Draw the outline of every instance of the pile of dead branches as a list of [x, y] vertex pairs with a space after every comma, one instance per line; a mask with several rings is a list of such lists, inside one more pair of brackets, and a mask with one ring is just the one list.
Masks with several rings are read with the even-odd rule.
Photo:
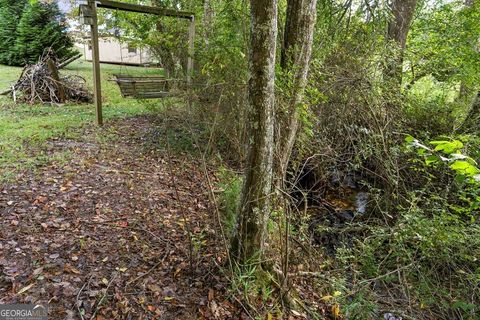
[[92, 94], [87, 90], [85, 78], [77, 75], [71, 75], [59, 76], [58, 69], [66, 65], [69, 61], [58, 61], [53, 51], [47, 49], [35, 65], [28, 65], [24, 68], [18, 81], [5, 93], [11, 95], [15, 101], [20, 101], [30, 103], [63, 103], [67, 101], [76, 102], [92, 102]]

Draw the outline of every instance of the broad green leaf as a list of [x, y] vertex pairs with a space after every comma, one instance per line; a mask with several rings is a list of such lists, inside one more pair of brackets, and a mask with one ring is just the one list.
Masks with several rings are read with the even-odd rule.
[[458, 140], [453, 140], [455, 141], [431, 141], [430, 144], [435, 145], [435, 150], [438, 151], [442, 151], [447, 154], [450, 154], [455, 152], [463, 148], [463, 146], [464, 146], [462, 142]]
[[457, 173], [472, 177], [479, 173], [479, 169], [473, 165], [466, 161], [460, 160], [458, 160], [453, 162], [450, 166], [452, 170], [456, 171]]
[[431, 164], [440, 162], [441, 159], [438, 156], [432, 155], [428, 156], [427, 156], [425, 160], [426, 165], [430, 165]]

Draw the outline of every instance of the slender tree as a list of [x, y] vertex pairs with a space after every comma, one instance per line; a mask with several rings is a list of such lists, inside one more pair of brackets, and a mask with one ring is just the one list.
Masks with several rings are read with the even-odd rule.
[[[462, 132], [473, 133], [480, 131], [480, 91], [477, 91], [475, 97], [465, 120], [462, 125]], [[475, 7], [473, 6], [478, 6], [478, 0], [466, 0], [465, 5], [471, 9]]]
[[314, 27], [316, 20], [316, 10], [317, 0], [288, 0], [287, 7], [283, 46], [281, 56], [281, 67], [285, 72], [285, 76], [290, 76], [292, 84], [289, 94], [289, 101], [287, 106], [287, 110], [280, 115], [280, 120], [278, 124], [279, 140], [277, 144], [278, 172], [278, 181], [282, 182], [285, 176], [288, 164], [297, 135], [300, 124], [299, 117], [299, 107], [302, 102], [306, 85], [312, 48]]
[[480, 91], [478, 91], [474, 99], [467, 116], [464, 121], [462, 127], [462, 131], [466, 133], [475, 133], [479, 132], [480, 128]]
[[214, 12], [212, 6], [211, 0], [203, 0], [203, 26], [204, 30], [203, 35], [205, 43], [206, 48], [208, 48], [209, 44], [209, 40], [211, 36], [212, 32], [212, 25], [214, 14]]
[[266, 235], [266, 227], [269, 216], [272, 179], [274, 139], [274, 100], [275, 68], [277, 25], [277, 0], [250, 0], [251, 17], [250, 62], [250, 78], [248, 87], [250, 106], [248, 123], [250, 136], [248, 143], [249, 151], [246, 166], [244, 183], [235, 233], [232, 240], [232, 254], [240, 264], [257, 260], [262, 256]]
[[406, 46], [407, 38], [413, 18], [415, 10], [417, 4], [417, 0], [393, 0], [390, 5], [391, 13], [391, 18], [388, 25], [387, 39], [395, 44], [395, 53], [392, 60], [386, 65], [385, 76], [390, 80], [397, 83], [400, 88], [402, 80], [402, 74], [404, 54]]
[[[173, 45], [164, 37], [159, 37], [157, 42], [151, 47], [155, 53], [160, 59], [163, 67], [169, 76], [174, 77], [175, 75], [175, 65], [176, 65], [173, 52], [171, 46]], [[166, 29], [161, 17], [158, 17], [156, 24], [156, 28], [157, 32], [161, 35], [165, 35]], [[154, 0], [154, 5], [163, 8], [168, 7], [166, 1], [158, 0]]]

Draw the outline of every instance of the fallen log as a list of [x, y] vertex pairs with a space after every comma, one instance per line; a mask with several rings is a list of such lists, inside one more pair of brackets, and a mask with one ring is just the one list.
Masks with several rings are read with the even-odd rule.
[[64, 61], [63, 61], [58, 64], [57, 65], [57, 69], [61, 69], [65, 67], [74, 61], [82, 57], [82, 54], [80, 53], [77, 54], [69, 58]]
[[10, 94], [12, 91], [12, 89], [7, 89], [7, 90], [0, 92], [0, 95], [4, 96]]

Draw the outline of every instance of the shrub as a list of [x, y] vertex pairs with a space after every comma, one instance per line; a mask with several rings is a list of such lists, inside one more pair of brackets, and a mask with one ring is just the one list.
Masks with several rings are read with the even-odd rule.
[[[413, 158], [409, 170], [424, 180], [422, 184], [411, 184], [411, 190], [405, 194], [405, 201], [397, 207], [397, 220], [389, 226], [384, 224], [370, 225], [368, 234], [362, 239], [358, 238], [354, 245], [337, 251], [340, 263], [356, 277], [351, 283], [351, 299], [346, 299], [342, 302], [349, 318], [353, 318], [362, 312], [361, 305], [373, 304], [379, 313], [390, 311], [396, 297], [407, 297], [412, 310], [404, 310], [404, 314], [414, 315], [418, 318], [424, 318], [433, 313], [440, 318], [476, 319], [480, 308], [480, 263], [480, 234], [479, 215], [480, 193], [479, 170], [474, 159], [463, 154], [467, 147], [471, 155], [478, 155], [476, 141], [462, 137], [468, 144], [456, 139], [446, 139], [422, 143], [412, 137], [407, 137], [408, 146], [417, 153]], [[364, 301], [360, 305], [356, 302], [360, 296]], [[358, 318], [372, 318], [364, 314]]]
[[223, 223], [226, 229], [227, 235], [230, 235], [234, 229], [236, 221], [236, 216], [240, 199], [241, 190], [242, 186], [242, 179], [238, 175], [233, 172], [226, 169], [221, 169], [219, 173], [220, 177], [220, 181], [218, 186], [222, 191], [220, 198], [220, 206], [222, 215]]
[[72, 55], [73, 42], [68, 36], [66, 32], [66, 24], [56, 2], [46, 3], [37, 1], [31, 3], [25, 7], [21, 18], [18, 23], [15, 44], [10, 54], [11, 60], [7, 64], [18, 66], [36, 62], [39, 57], [46, 48], [52, 48], [59, 59]]
[[14, 47], [17, 33], [17, 26], [23, 11], [27, 3], [27, 0], [0, 0], [0, 64], [10, 64], [13, 58], [13, 53], [12, 48]]

